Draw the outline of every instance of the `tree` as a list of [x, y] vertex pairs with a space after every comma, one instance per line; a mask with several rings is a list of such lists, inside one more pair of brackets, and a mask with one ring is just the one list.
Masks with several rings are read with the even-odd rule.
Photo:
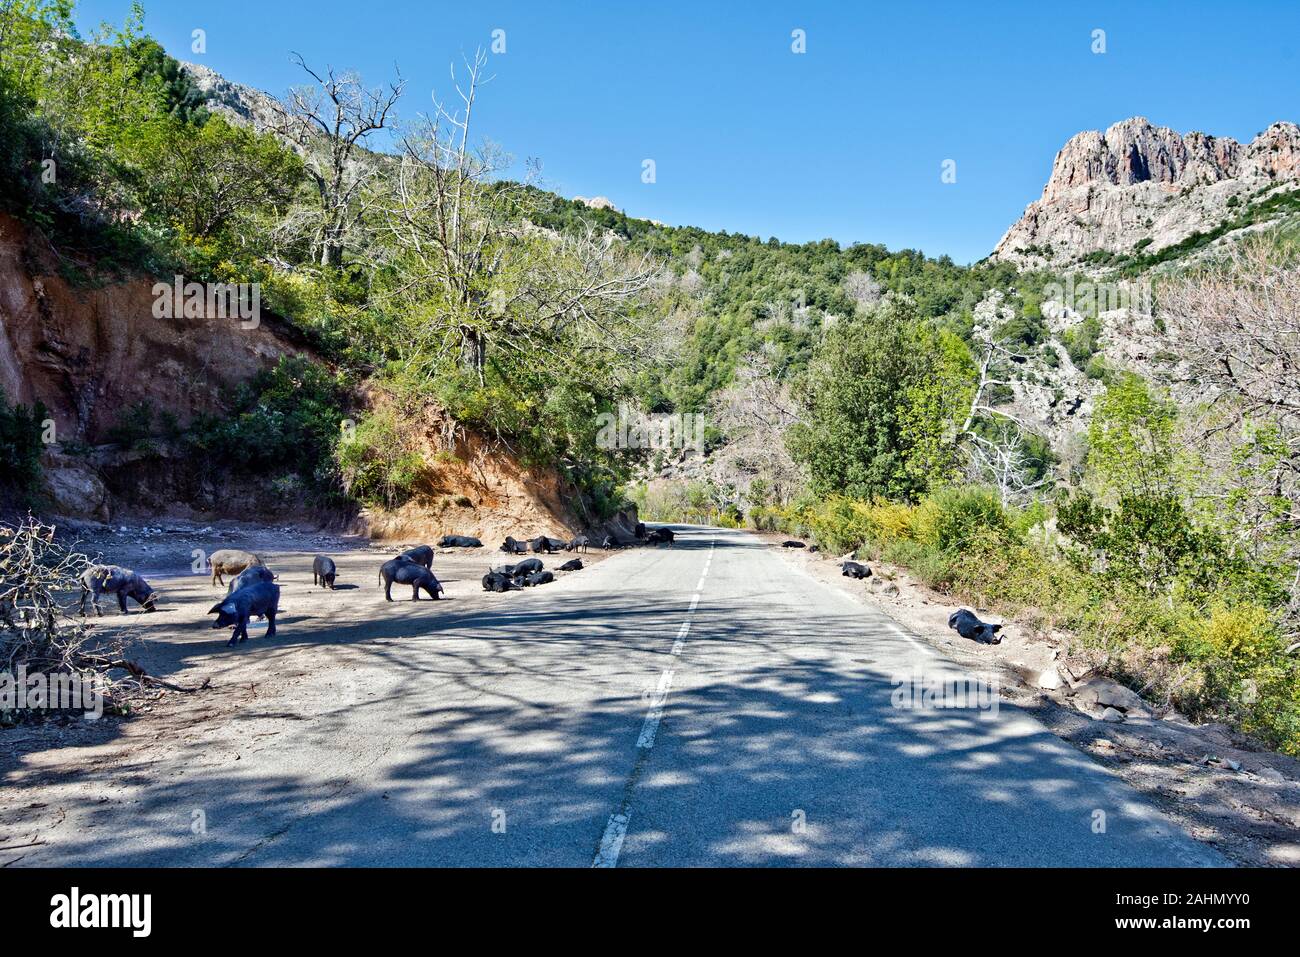
[[770, 361], [764, 356], [753, 354], [746, 357], [737, 368], [735, 382], [714, 397], [711, 408], [715, 424], [727, 441], [709, 460], [709, 468], [717, 484], [723, 487], [734, 487], [753, 504], [764, 504], [772, 499], [783, 504], [791, 499], [802, 484], [803, 475], [787, 449], [786, 436], [798, 419], [798, 412], [787, 385], [776, 380]]
[[808, 469], [813, 489], [822, 494], [846, 494], [861, 498], [913, 499], [950, 477], [941, 466], [933, 472], [928, 464], [941, 462], [940, 449], [950, 448], [956, 433], [956, 409], [951, 401], [951, 373], [936, 351], [934, 334], [918, 320], [912, 302], [892, 297], [874, 311], [832, 327], [815, 354], [806, 374], [798, 380], [794, 392], [803, 412], [803, 421], [791, 428], [788, 442], [794, 458]]
[[658, 270], [650, 256], [632, 257], [614, 235], [587, 223], [560, 233], [543, 232], [528, 221], [534, 199], [527, 185], [496, 180], [510, 160], [494, 146], [471, 147], [470, 130], [486, 57], [481, 50], [466, 65], [465, 83], [455, 83], [460, 105], [454, 109], [438, 102], [435, 114], [416, 123], [403, 137], [401, 158], [389, 170], [376, 218], [387, 244], [379, 264], [392, 279], [386, 296], [413, 324], [409, 359], [430, 376], [449, 358], [480, 387], [486, 386], [489, 362], [523, 375], [545, 366], [558, 381], [591, 383], [604, 390], [615, 387], [632, 366], [653, 356], [653, 329], [637, 319], [637, 311]]
[[1208, 408], [1198, 419], [1194, 441], [1206, 465], [1206, 495], [1217, 513], [1234, 517], [1234, 531], [1256, 552], [1290, 564], [1290, 613], [1300, 618], [1300, 467], [1300, 250], [1278, 237], [1264, 236], [1229, 246], [1226, 254], [1163, 283], [1157, 298], [1169, 341], [1182, 360], [1175, 372], [1180, 386], [1204, 398]]
[[389, 127], [406, 82], [400, 78], [383, 88], [366, 89], [356, 72], [337, 73], [331, 66], [321, 74], [309, 67], [300, 55], [295, 54], [295, 61], [315, 83], [294, 88], [275, 108], [270, 127], [295, 145], [303, 159], [305, 169], [315, 187], [317, 201], [311, 224], [315, 257], [321, 266], [339, 267], [344, 255], [365, 215], [365, 192], [378, 172], [378, 162], [365, 151], [371, 134]]
[[291, 201], [303, 174], [303, 162], [270, 135], [259, 135], [246, 127], [233, 126], [220, 116], [214, 116], [199, 129], [164, 116], [154, 122], [138, 157], [150, 173], [144, 189], [151, 206], [193, 238], [210, 238], [231, 230], [237, 224], [245, 225], [261, 214], [281, 215]]

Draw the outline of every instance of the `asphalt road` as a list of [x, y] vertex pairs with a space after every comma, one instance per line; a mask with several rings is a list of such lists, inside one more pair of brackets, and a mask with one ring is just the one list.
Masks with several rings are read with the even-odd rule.
[[[741, 865], [996, 866], [1222, 866], [1225, 860], [1172, 825], [1119, 779], [983, 688], [883, 615], [799, 571], [754, 537], [740, 532], [689, 528], [673, 546], [632, 550], [558, 582], [466, 610], [451, 602], [420, 607], [407, 636], [352, 627], [347, 660], [303, 674], [289, 649], [277, 661], [293, 681], [221, 728], [230, 752], [214, 755], [212, 741], [176, 741], [128, 772], [89, 773], [62, 823], [24, 864], [186, 865], [631, 866]], [[948, 680], [935, 704], [963, 707], [905, 707]]]

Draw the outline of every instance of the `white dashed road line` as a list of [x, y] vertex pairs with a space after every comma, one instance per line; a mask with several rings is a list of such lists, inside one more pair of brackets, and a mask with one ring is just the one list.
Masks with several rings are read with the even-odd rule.
[[[676, 667], [671, 665], [662, 672], [636, 745], [638, 756], [625, 788], [622, 804], [609, 820], [592, 864], [593, 868], [616, 868], [629, 821], [631, 794], [643, 764], [654, 745]], [[670, 652], [675, 659], [681, 656], [713, 558], [716, 540], [712, 538], [704, 567], [690, 602], [686, 619], [681, 625]]]

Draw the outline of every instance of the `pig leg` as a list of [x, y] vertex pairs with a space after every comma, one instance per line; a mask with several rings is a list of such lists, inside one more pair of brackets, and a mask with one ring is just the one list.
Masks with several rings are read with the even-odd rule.
[[129, 614], [126, 598], [124, 591], [119, 590], [116, 594], [118, 601], [121, 614]]
[[385, 582], [385, 596], [387, 601], [392, 602], [391, 591], [392, 580], [388, 578]]
[[275, 618], [277, 613], [277, 609], [269, 609], [266, 616], [268, 624], [266, 635], [267, 638], [273, 638], [276, 634]]
[[80, 603], [80, 613], [83, 617], [86, 612], [85, 606], [87, 597], [90, 592], [83, 582]]
[[420, 585], [417, 583], [413, 584], [413, 588], [412, 601], [419, 601], [419, 595]]

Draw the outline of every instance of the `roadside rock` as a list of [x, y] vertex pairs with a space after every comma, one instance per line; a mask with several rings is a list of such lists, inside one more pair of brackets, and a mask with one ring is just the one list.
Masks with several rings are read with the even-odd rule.
[[1113, 707], [1106, 707], [1099, 720], [1108, 722], [1117, 723], [1125, 721], [1125, 714]]
[[1057, 669], [1055, 667], [1044, 670], [1037, 676], [1037, 687], [1043, 690], [1057, 690], [1061, 688], [1063, 683], [1062, 677]]
[[1135, 692], [1108, 678], [1096, 677], [1082, 682], [1074, 689], [1075, 701], [1081, 707], [1087, 710], [1102, 708], [1113, 708], [1126, 713], [1149, 715], [1150, 711], [1145, 702]]

